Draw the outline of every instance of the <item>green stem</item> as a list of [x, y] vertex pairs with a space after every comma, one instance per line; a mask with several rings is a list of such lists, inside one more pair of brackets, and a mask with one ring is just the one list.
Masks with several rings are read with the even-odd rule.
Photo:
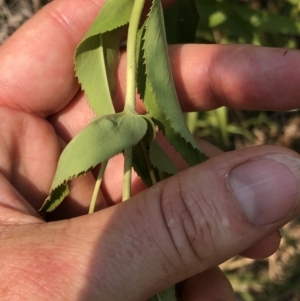
[[125, 150], [124, 157], [125, 160], [124, 165], [124, 169], [123, 186], [123, 190], [122, 201], [125, 201], [131, 197], [131, 188], [132, 168], [132, 161], [133, 147], [131, 146]]
[[126, 87], [125, 106], [125, 110], [135, 111], [136, 91], [136, 42], [139, 25], [142, 11], [144, 6], [145, 0], [135, 0], [130, 19], [128, 32], [127, 49], [127, 56], [126, 79]]
[[95, 207], [96, 203], [100, 188], [103, 177], [108, 161], [109, 160], [105, 160], [101, 165], [100, 171], [99, 171], [98, 175], [94, 189], [92, 197], [90, 204], [89, 210], [89, 214], [95, 212]]
[[[139, 25], [142, 12], [145, 2], [145, 0], [135, 0], [130, 19], [128, 32], [127, 47], [127, 56], [126, 79], [126, 87], [125, 106], [124, 111], [128, 111], [135, 112], [136, 102], [136, 42]], [[125, 150], [124, 174], [123, 183], [123, 195], [122, 200], [124, 201], [130, 198], [131, 194], [131, 178], [133, 147], [131, 146]]]

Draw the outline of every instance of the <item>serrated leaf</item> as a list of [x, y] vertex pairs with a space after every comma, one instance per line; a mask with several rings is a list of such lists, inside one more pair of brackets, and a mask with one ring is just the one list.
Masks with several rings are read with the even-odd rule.
[[135, 170], [138, 175], [149, 188], [156, 183], [178, 172], [179, 171], [163, 149], [161, 147], [156, 140], [152, 141], [149, 146], [148, 142], [149, 139], [146, 134], [143, 139], [134, 147], [133, 152], [134, 155], [133, 166]]
[[114, 113], [114, 108], [112, 102], [112, 96], [115, 90], [116, 85], [115, 78], [115, 71], [119, 57], [119, 47], [120, 37], [123, 33], [123, 28], [119, 28], [109, 33], [100, 34], [93, 36], [83, 42], [77, 49], [75, 59], [76, 74], [83, 90], [87, 97], [88, 101], [94, 112], [98, 115], [110, 114]]
[[134, 146], [133, 151], [133, 167], [135, 171], [138, 175], [149, 188], [151, 186], [159, 180], [159, 176], [157, 172], [149, 160], [149, 148], [156, 136], [156, 127], [151, 118], [147, 115], [142, 115], [145, 119], [148, 124], [148, 128], [146, 133], [143, 138], [138, 144]]
[[[144, 55], [147, 78], [150, 86], [155, 97], [155, 101], [160, 109], [160, 112], [163, 112], [167, 119], [171, 121], [175, 131], [189, 137], [190, 133], [185, 125], [183, 117], [176, 93], [172, 77], [172, 75], [168, 58], [167, 47], [167, 43], [164, 31], [164, 26], [162, 9], [160, 1], [154, 0], [146, 25], [146, 29], [144, 39]], [[194, 144], [194, 140], [192, 139], [191, 144]]]
[[131, 112], [124, 112], [116, 114], [101, 116], [96, 118], [68, 144], [61, 154], [55, 176], [51, 188], [50, 193], [40, 210], [45, 211], [52, 211], [62, 202], [64, 198], [69, 192], [68, 185], [68, 181], [85, 173], [100, 163], [114, 156], [130, 146], [137, 144], [145, 134], [147, 129], [147, 122], [143, 117]]
[[148, 187], [150, 187], [159, 181], [159, 176], [158, 172], [155, 167], [154, 168], [149, 160], [148, 155], [149, 151], [147, 145], [148, 138], [146, 134], [142, 140], [136, 145], [134, 146], [133, 151], [133, 167], [138, 176], [139, 176]]
[[134, 169], [138, 175], [148, 187], [149, 187], [175, 173], [179, 171], [178, 170], [171, 160], [155, 139], [156, 137], [156, 128], [152, 120], [146, 115], [142, 117], [144, 117], [148, 124], [148, 129], [142, 140], [138, 144], [134, 146], [133, 151], [133, 165]]
[[83, 41], [88, 38], [99, 34], [100, 33], [104, 33], [108, 31], [111, 31], [128, 23], [130, 18], [134, 2], [134, 0], [106, 0], [98, 15], [86, 34]]
[[128, 24], [134, 0], [107, 0], [100, 12], [85, 36], [78, 46], [75, 53], [75, 68], [78, 79], [88, 99], [89, 104], [97, 115], [114, 114], [114, 108], [112, 103], [111, 96], [114, 93], [116, 84], [115, 79], [115, 71], [119, 57], [119, 47], [121, 39], [124, 33], [124, 25]]
[[[154, 0], [151, 10], [147, 19], [145, 28], [139, 35], [140, 40], [138, 45], [140, 45], [138, 61], [139, 66], [138, 89], [149, 113], [154, 119], [159, 128], [174, 147], [178, 150], [189, 165], [194, 165], [203, 161], [208, 158], [199, 150], [197, 145], [184, 120], [175, 89], [172, 77], [168, 56], [166, 39], [164, 31], [164, 26], [162, 9], [160, 1]], [[159, 162], [153, 162], [154, 165], [159, 165]]]
[[161, 147], [157, 141], [153, 141], [151, 144], [149, 152], [149, 156], [152, 163], [152, 164], [160, 170], [170, 175], [176, 174], [179, 171], [172, 161], [169, 157]]

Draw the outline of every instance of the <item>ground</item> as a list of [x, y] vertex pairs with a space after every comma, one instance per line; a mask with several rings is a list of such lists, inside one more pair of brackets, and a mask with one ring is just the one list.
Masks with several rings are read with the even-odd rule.
[[2, 44], [4, 40], [8, 38], [16, 29], [28, 19], [38, 10], [44, 5], [52, 0], [0, 0], [0, 44]]

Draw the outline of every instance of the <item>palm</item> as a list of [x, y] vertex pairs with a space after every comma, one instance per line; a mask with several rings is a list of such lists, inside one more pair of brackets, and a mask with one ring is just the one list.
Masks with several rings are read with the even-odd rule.
[[57, 139], [52, 127], [44, 119], [22, 112], [13, 110], [8, 108], [2, 107], [0, 111], [1, 120], [3, 120], [1, 124], [1, 144], [0, 148], [1, 156], [1, 166], [4, 174], [11, 183], [20, 193], [25, 199], [30, 200], [30, 204], [36, 209], [40, 206], [42, 200], [46, 193], [54, 171], [59, 153], [59, 147]]
[[[1, 138], [2, 142], [0, 148], [1, 156], [2, 160], [1, 164], [4, 174], [11, 183], [36, 211], [42, 204], [49, 191], [60, 153], [65, 143], [71, 138], [69, 135], [73, 135], [88, 122], [89, 117], [86, 117], [86, 121], [82, 120], [74, 123], [74, 118], [82, 116], [79, 112], [76, 116], [76, 105], [71, 100], [71, 104], [64, 109], [48, 118], [53, 122], [54, 126], [48, 120], [38, 116], [24, 112], [2, 107], [0, 112], [2, 121], [1, 126]], [[72, 199], [73, 205], [69, 208], [62, 206], [63, 217], [69, 217], [87, 212], [87, 209], [93, 188], [94, 180], [92, 174], [88, 175], [77, 180], [74, 191], [66, 204], [69, 207]], [[83, 102], [87, 110], [89, 110], [88, 106]], [[101, 207], [105, 206], [102, 201]], [[56, 128], [57, 132], [55, 132], [54, 127]]]

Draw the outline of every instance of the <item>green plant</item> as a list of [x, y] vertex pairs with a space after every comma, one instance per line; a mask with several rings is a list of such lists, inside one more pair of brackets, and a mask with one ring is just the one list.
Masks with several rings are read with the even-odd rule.
[[253, 1], [221, 0], [196, 0], [198, 10], [201, 16], [197, 33], [197, 40], [202, 42], [226, 44], [231, 43], [247, 43], [266, 46], [295, 48], [299, 47], [300, 25], [300, 11], [299, 0], [280, 1], [280, 0]]
[[[133, 167], [148, 186], [152, 185], [168, 176], [177, 172], [177, 168], [156, 139], [156, 128], [163, 133], [164, 137], [171, 143], [189, 165], [194, 165], [203, 161], [207, 158], [198, 147], [186, 124], [178, 102], [169, 64], [168, 57], [162, 6], [159, 0], [152, 0], [152, 6], [143, 24], [139, 26], [142, 12], [146, 0], [107, 0], [101, 11], [82, 41], [78, 46], [75, 55], [76, 74], [92, 108], [97, 115], [86, 128], [75, 137], [62, 152], [50, 192], [41, 209], [45, 211], [53, 211], [69, 193], [68, 181], [82, 175], [101, 164], [89, 210], [90, 213], [94, 212], [95, 204], [107, 162], [110, 158], [123, 151], [125, 159], [123, 181], [123, 201], [129, 199], [131, 195], [131, 171]], [[124, 111], [115, 113], [112, 98], [116, 84], [114, 76], [119, 56], [119, 44], [127, 31], [127, 50], [126, 91]], [[175, 288], [170, 288], [150, 299], [154, 300], [175, 300]], [[136, 88], [142, 98], [148, 113], [140, 116], [136, 111]]]

